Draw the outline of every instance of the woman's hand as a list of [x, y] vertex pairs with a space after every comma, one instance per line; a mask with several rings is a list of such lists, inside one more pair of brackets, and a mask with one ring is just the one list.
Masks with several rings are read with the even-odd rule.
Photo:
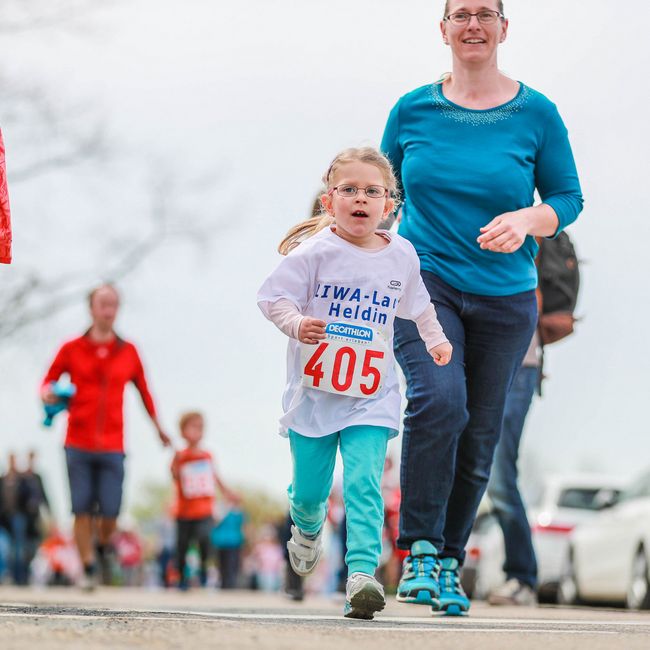
[[308, 344], [317, 344], [318, 342], [326, 337], [325, 329], [326, 323], [321, 320], [309, 317], [304, 317], [299, 325], [298, 338], [300, 342]]
[[435, 363], [440, 366], [443, 366], [448, 364], [451, 358], [453, 349], [451, 344], [449, 342], [445, 342], [433, 347], [427, 351], [432, 356]]
[[502, 253], [513, 253], [521, 247], [529, 233], [530, 223], [529, 217], [531, 208], [525, 208], [512, 212], [504, 213], [496, 217], [484, 227], [480, 228], [481, 234], [477, 239], [481, 249]]

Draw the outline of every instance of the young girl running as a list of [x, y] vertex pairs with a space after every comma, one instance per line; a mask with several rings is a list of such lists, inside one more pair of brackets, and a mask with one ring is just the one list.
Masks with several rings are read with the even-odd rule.
[[434, 307], [420, 277], [419, 260], [412, 245], [402, 237], [377, 228], [396, 207], [396, 180], [388, 161], [373, 148], [348, 149], [336, 156], [323, 179], [327, 190], [321, 197], [323, 213], [294, 227], [278, 248], [285, 257], [260, 288], [257, 301], [264, 314], [290, 338], [288, 349], [288, 377], [283, 399], [282, 434], [289, 437], [293, 462], [293, 479], [288, 491], [292, 521], [292, 537], [287, 546], [292, 567], [300, 576], [312, 573], [321, 555], [321, 537], [338, 447], [344, 463], [344, 499], [347, 523], [347, 552], [345, 560], [349, 570], [344, 616], [369, 619], [386, 605], [382, 586], [373, 578], [380, 554], [383, 519], [381, 480], [388, 439], [398, 434], [401, 401], [392, 352], [393, 322], [396, 317], [414, 320], [431, 356], [438, 365], [447, 365], [453, 351], [437, 320]]

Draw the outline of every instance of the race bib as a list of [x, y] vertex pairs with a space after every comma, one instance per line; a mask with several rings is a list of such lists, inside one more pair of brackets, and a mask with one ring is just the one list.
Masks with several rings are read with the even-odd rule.
[[181, 463], [180, 470], [180, 483], [183, 496], [188, 499], [214, 496], [215, 492], [215, 488], [214, 471], [210, 460], [205, 459]]
[[373, 328], [345, 323], [338, 322], [328, 324], [326, 328], [326, 339], [315, 345], [301, 344], [302, 386], [336, 394], [364, 398], [374, 398], [383, 386], [390, 354], [388, 344], [384, 337]]

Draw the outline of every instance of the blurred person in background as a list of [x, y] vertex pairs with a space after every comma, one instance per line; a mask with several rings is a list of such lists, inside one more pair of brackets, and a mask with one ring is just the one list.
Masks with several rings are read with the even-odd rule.
[[[144, 405], [163, 445], [167, 447], [170, 443], [158, 420], [153, 399], [149, 391], [140, 357], [135, 346], [115, 333], [114, 325], [120, 306], [119, 294], [113, 285], [101, 285], [89, 294], [91, 326], [83, 335], [65, 343], [58, 352], [41, 384], [41, 396], [45, 404], [55, 404], [58, 399], [53, 390], [53, 384], [66, 373], [77, 391], [70, 401], [65, 449], [74, 521], [74, 535], [84, 569], [81, 585], [86, 590], [94, 589], [97, 579], [97, 558], [101, 565], [103, 581], [110, 584], [111, 541], [121, 507], [124, 469], [123, 395], [126, 384], [132, 381], [140, 393]], [[93, 518], [96, 518], [96, 547], [94, 537]]]
[[580, 285], [579, 261], [572, 243], [567, 233], [563, 232], [557, 238], [540, 240], [540, 250], [536, 260], [539, 280], [536, 292], [538, 304], [539, 322], [522, 365], [518, 370], [507, 397], [500, 439], [497, 446], [488, 489], [488, 493], [503, 533], [505, 545], [505, 561], [503, 569], [506, 575], [506, 583], [489, 595], [489, 602], [494, 605], [533, 605], [537, 603], [538, 569], [530, 526], [524, 504], [518, 488], [518, 456], [525, 422], [535, 390], [541, 396], [543, 347], [563, 339], [574, 332], [575, 312]]
[[2, 522], [2, 514], [0, 511], [0, 586], [4, 583], [8, 568], [10, 552], [11, 547], [9, 534], [6, 528]]
[[253, 546], [251, 554], [256, 586], [260, 590], [268, 592], [280, 590], [284, 558], [276, 530], [273, 525], [267, 524], [259, 529], [257, 538]]
[[5, 575], [7, 571], [9, 559], [10, 547], [10, 540], [8, 531], [9, 525], [7, 514], [7, 510], [5, 506], [4, 495], [4, 478], [3, 474], [0, 474], [0, 585], [4, 582]]
[[113, 543], [115, 550], [115, 559], [120, 572], [120, 584], [124, 586], [141, 586], [143, 579], [143, 542], [135, 529], [135, 525], [132, 519], [125, 517], [120, 520], [121, 524], [113, 538]]
[[[460, 584], [460, 572], [470, 531], [487, 484], [508, 390], [523, 359], [537, 323], [535, 255], [538, 247], [534, 237], [554, 237], [577, 218], [584, 202], [566, 128], [555, 105], [536, 90], [503, 74], [498, 67], [498, 48], [507, 38], [509, 27], [502, 0], [446, 0], [440, 27], [442, 40], [451, 50], [453, 71], [402, 96], [389, 114], [381, 147], [393, 165], [403, 193], [402, 216], [398, 232], [413, 244], [421, 261], [422, 276], [443, 328], [455, 349], [451, 363], [443, 368], [432, 364], [412, 322], [395, 320], [395, 355], [407, 382], [401, 469], [402, 496], [399, 547], [407, 552], [397, 597], [400, 602], [428, 605], [452, 615], [464, 615], [471, 605]], [[535, 205], [535, 189], [542, 201]]]
[[10, 453], [8, 459], [8, 471], [0, 480], [0, 526], [3, 530], [0, 554], [0, 582], [6, 568], [10, 563], [13, 582], [17, 585], [27, 585], [30, 577], [30, 567], [42, 538], [45, 526], [42, 520], [43, 506], [49, 511], [48, 502], [40, 475], [34, 471], [35, 451], [28, 454], [27, 470], [19, 471], [15, 454]]
[[399, 484], [399, 478], [395, 476], [393, 471], [394, 463], [391, 457], [387, 456], [384, 469], [384, 475], [382, 481], [382, 493], [384, 504], [384, 523], [383, 546], [381, 567], [382, 581], [386, 588], [392, 590], [396, 588], [400, 575], [401, 564], [403, 556], [397, 547], [397, 540], [399, 533], [399, 514], [401, 499], [401, 494]]
[[38, 586], [48, 585], [53, 586], [70, 586], [77, 581], [82, 571], [79, 555], [73, 539], [61, 533], [55, 523], [49, 527], [48, 533], [39, 548], [32, 566], [33, 583]]
[[0, 263], [5, 264], [10, 264], [12, 257], [12, 235], [11, 228], [10, 209], [7, 185], [5, 158], [5, 151], [3, 138], [0, 130]]
[[179, 422], [180, 435], [188, 443], [184, 450], [176, 452], [171, 467], [176, 493], [177, 555], [177, 564], [179, 575], [179, 589], [185, 591], [190, 587], [186, 571], [186, 556], [191, 544], [196, 543], [198, 547], [200, 560], [199, 579], [201, 586], [205, 586], [207, 581], [207, 564], [210, 553], [210, 537], [214, 522], [213, 515], [215, 504], [216, 489], [218, 488], [225, 497], [235, 501], [239, 498], [223, 484], [216, 470], [212, 454], [201, 446], [205, 426], [203, 414], [194, 410], [181, 415]]
[[26, 498], [25, 483], [23, 475], [18, 469], [16, 455], [11, 452], [8, 456], [8, 468], [1, 481], [2, 495], [0, 499], [3, 505], [5, 525], [8, 532], [10, 545], [9, 554], [9, 561], [11, 576], [14, 584], [20, 586], [28, 585], [29, 580], [29, 565], [35, 553], [35, 549], [31, 550], [31, 546], [28, 534], [28, 525], [29, 521], [26, 509]]
[[176, 550], [177, 542], [176, 538], [175, 503], [167, 503], [165, 506], [161, 515], [156, 521], [155, 529], [156, 559], [159, 575], [159, 582], [163, 587], [168, 588], [177, 583], [178, 579], [176, 567]]
[[329, 554], [334, 574], [334, 583], [333, 588], [340, 593], [345, 593], [349, 570], [345, 560], [347, 549], [347, 521], [343, 497], [343, 486], [336, 480], [328, 499], [327, 522], [330, 526], [331, 532]]
[[489, 603], [495, 605], [519, 605], [528, 606], [537, 604], [537, 563], [526, 509], [519, 491], [517, 462], [523, 429], [535, 390], [540, 380], [540, 347], [539, 336], [536, 330], [523, 362], [516, 374], [506, 400], [501, 435], [495, 451], [494, 461], [487, 490], [504, 537], [505, 553], [504, 571], [506, 575], [506, 583], [489, 595]]
[[22, 474], [21, 504], [27, 519], [26, 533], [27, 545], [27, 560], [29, 564], [33, 558], [44, 536], [47, 523], [51, 520], [50, 506], [41, 476], [36, 470], [36, 452], [32, 450], [28, 453], [27, 468]]
[[244, 525], [246, 521], [246, 516], [241, 507], [241, 499], [236, 494], [227, 501], [225, 514], [213, 528], [211, 534], [211, 542], [216, 551], [220, 575], [220, 589], [234, 589], [238, 587], [241, 565], [241, 554], [245, 541]]

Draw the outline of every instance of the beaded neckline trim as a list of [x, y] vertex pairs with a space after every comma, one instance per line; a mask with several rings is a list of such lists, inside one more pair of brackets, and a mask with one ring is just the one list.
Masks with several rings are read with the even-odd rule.
[[522, 83], [519, 92], [515, 98], [505, 104], [491, 109], [481, 110], [467, 109], [449, 102], [442, 93], [441, 84], [435, 83], [430, 86], [430, 98], [433, 104], [444, 116], [457, 122], [473, 126], [480, 126], [492, 124], [509, 119], [522, 110], [532, 96], [531, 90]]

